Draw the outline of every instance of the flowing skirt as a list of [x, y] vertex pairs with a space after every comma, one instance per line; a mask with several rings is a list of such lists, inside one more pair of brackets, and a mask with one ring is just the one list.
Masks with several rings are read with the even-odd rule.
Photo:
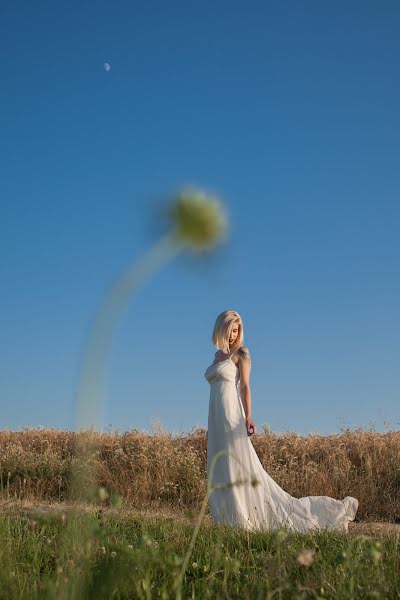
[[299, 498], [293, 497], [278, 485], [264, 469], [247, 434], [244, 410], [238, 390], [231, 382], [220, 381], [211, 387], [208, 421], [207, 468], [209, 491], [209, 503], [213, 520], [217, 523], [242, 527], [248, 530], [274, 529], [284, 527], [290, 530], [304, 532], [312, 530], [332, 529], [347, 532], [349, 522], [354, 520], [358, 507], [358, 499], [347, 495], [342, 501], [328, 496], [308, 496]]

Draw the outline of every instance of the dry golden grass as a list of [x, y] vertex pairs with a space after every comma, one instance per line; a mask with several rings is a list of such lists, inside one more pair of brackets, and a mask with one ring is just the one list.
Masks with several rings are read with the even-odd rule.
[[[85, 436], [93, 445], [89, 467], [84, 474], [87, 484], [112, 490], [122, 497], [124, 506], [132, 509], [165, 508], [181, 509], [199, 508], [207, 491], [206, 466], [207, 431], [201, 428], [179, 436], [163, 432], [149, 434], [136, 430], [110, 433], [76, 432], [53, 429], [26, 429], [16, 432], [0, 430], [0, 496], [3, 506], [10, 501], [67, 501], [72, 499], [71, 473], [80, 466], [76, 451], [78, 437]], [[358, 520], [372, 520], [392, 522], [400, 516], [400, 431], [372, 432], [360, 428], [328, 436], [316, 435], [300, 436], [293, 432], [273, 433], [264, 426], [264, 431], [251, 439], [264, 468], [292, 496], [321, 495], [342, 498], [348, 494], [359, 499]]]

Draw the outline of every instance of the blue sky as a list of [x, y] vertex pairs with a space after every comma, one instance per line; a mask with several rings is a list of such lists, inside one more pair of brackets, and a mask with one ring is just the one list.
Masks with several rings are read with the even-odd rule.
[[399, 232], [400, 151], [399, 8], [398, 2], [178, 2], [11, 2], [2, 9], [0, 44], [2, 60], [1, 105], [1, 318], [0, 375], [1, 428], [18, 429], [25, 426], [74, 427], [76, 395], [83, 345], [100, 299], [114, 278], [156, 242], [159, 226], [152, 209], [182, 184], [193, 184], [220, 196], [230, 216], [231, 237], [205, 264], [180, 255], [148, 281], [133, 299], [115, 333], [107, 377], [107, 403], [103, 426], [150, 430], [155, 420], [173, 434], [207, 426], [209, 385], [203, 375], [215, 353], [210, 337], [216, 316], [225, 309], [237, 310], [244, 321], [245, 341], [252, 355], [251, 390], [254, 421], [278, 431], [337, 433], [343, 425], [398, 429], [400, 421]]

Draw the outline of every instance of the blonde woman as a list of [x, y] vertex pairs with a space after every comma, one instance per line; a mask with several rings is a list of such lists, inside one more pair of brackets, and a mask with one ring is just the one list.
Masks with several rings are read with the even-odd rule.
[[358, 508], [358, 499], [348, 496], [341, 500], [325, 496], [292, 497], [277, 484], [263, 468], [251, 442], [251, 436], [256, 433], [256, 426], [252, 419], [252, 405], [250, 387], [251, 358], [249, 349], [243, 345], [244, 339], [243, 323], [239, 314], [232, 310], [225, 310], [216, 319], [211, 340], [217, 349], [213, 362], [206, 370], [204, 375], [210, 385], [207, 450], [207, 474], [210, 491], [209, 502], [214, 522], [251, 530], [270, 529], [281, 527], [297, 531], [329, 529], [348, 531], [348, 523], [354, 519]]

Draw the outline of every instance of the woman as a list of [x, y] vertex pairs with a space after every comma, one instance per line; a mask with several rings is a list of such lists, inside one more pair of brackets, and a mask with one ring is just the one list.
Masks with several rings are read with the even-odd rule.
[[251, 359], [249, 349], [243, 346], [243, 326], [240, 314], [229, 309], [217, 316], [212, 337], [213, 345], [218, 348], [213, 362], [206, 370], [204, 375], [210, 384], [207, 453], [207, 473], [210, 492], [209, 501], [212, 516], [215, 522], [233, 526], [240, 526], [250, 530], [271, 529], [282, 527], [296, 531], [332, 529], [348, 532], [348, 523], [354, 519], [358, 508], [358, 499], [347, 496], [341, 501], [327, 496], [310, 496], [299, 498], [292, 497], [275, 482], [263, 468], [249, 437], [257, 430], [251, 416], [251, 396], [249, 382], [251, 367]]

